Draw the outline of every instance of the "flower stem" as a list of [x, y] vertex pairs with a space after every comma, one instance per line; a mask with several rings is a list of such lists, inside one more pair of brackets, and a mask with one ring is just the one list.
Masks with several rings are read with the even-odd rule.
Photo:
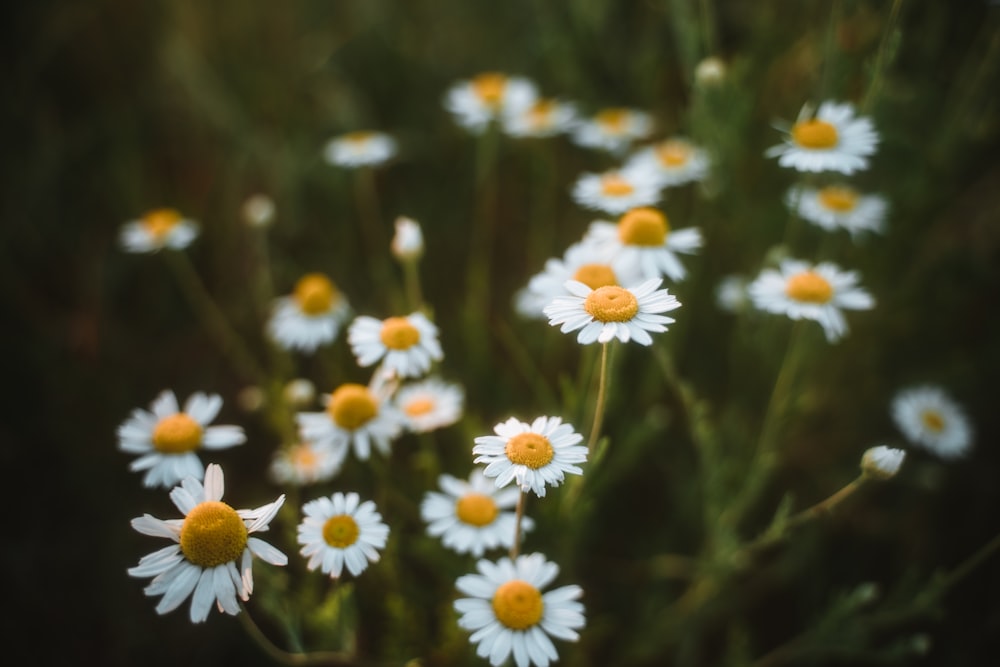
[[595, 445], [599, 437], [606, 405], [606, 396], [608, 380], [608, 375], [607, 371], [608, 363], [608, 353], [609, 343], [603, 343], [600, 364], [599, 386], [594, 411], [594, 418], [588, 443], [588, 455], [592, 454]]
[[422, 292], [419, 274], [418, 260], [412, 259], [402, 261], [402, 266], [404, 274], [404, 285], [410, 312], [423, 311], [424, 307]]
[[263, 632], [252, 618], [244, 605], [240, 602], [241, 612], [237, 615], [244, 629], [250, 637], [267, 655], [280, 664], [295, 666], [314, 665], [325, 665], [329, 667], [344, 667], [356, 665], [357, 663], [354, 657], [341, 652], [326, 651], [306, 652], [288, 652], [275, 645]]
[[522, 488], [519, 494], [515, 512], [515, 519], [514, 536], [511, 548], [509, 554], [512, 560], [518, 556], [520, 548], [521, 526], [523, 517], [526, 494]]
[[885, 68], [888, 48], [902, 4], [902, 0], [894, 0], [881, 39], [873, 68], [871, 81], [860, 108], [861, 113], [867, 112], [881, 85], [882, 74]]

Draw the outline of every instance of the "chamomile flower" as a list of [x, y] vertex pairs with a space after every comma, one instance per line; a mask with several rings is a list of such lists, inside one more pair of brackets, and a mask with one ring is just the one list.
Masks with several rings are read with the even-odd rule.
[[824, 101], [813, 116], [808, 105], [804, 107], [797, 122], [789, 129], [783, 143], [771, 148], [765, 153], [767, 157], [778, 157], [780, 166], [793, 168], [798, 171], [811, 172], [834, 171], [849, 174], [868, 168], [868, 158], [876, 152], [879, 137], [870, 118], [856, 116], [853, 106], [848, 103], [839, 104], [831, 101]]
[[665, 289], [657, 289], [661, 283], [660, 277], [645, 281], [636, 287], [606, 286], [593, 289], [582, 283], [571, 280], [565, 284], [571, 296], [555, 298], [544, 310], [550, 325], [562, 325], [559, 331], [566, 333], [579, 330], [577, 340], [581, 345], [595, 342], [606, 343], [615, 338], [624, 343], [632, 340], [643, 345], [653, 344], [649, 332], [664, 332], [674, 319], [660, 314], [680, 307], [680, 302]]
[[902, 390], [892, 400], [891, 413], [896, 425], [909, 441], [945, 459], [956, 459], [965, 455], [972, 446], [973, 430], [962, 408], [939, 386], [921, 385]]
[[537, 90], [533, 82], [523, 77], [511, 76], [498, 72], [483, 72], [471, 79], [457, 83], [447, 91], [444, 104], [446, 108], [454, 117], [458, 124], [474, 133], [482, 133], [494, 121], [530, 108], [537, 98]]
[[385, 456], [389, 456], [391, 441], [401, 434], [404, 424], [404, 417], [385, 399], [364, 385], [352, 383], [346, 383], [339, 386], [332, 394], [323, 396], [326, 407], [325, 411], [316, 413], [309, 412], [297, 413], [296, 418], [302, 438], [319, 446], [330, 446], [339, 468], [351, 446], [359, 460], [369, 460], [372, 444]]
[[[444, 545], [460, 554], [469, 553], [479, 558], [488, 549], [509, 548], [513, 545], [517, 524], [515, 512], [509, 510], [515, 507], [520, 494], [519, 490], [512, 488], [500, 489], [477, 468], [473, 470], [467, 481], [446, 474], [439, 476], [438, 483], [442, 492], [432, 491], [426, 493], [421, 504], [421, 516], [428, 525], [427, 530], [429, 535], [441, 538]], [[533, 529], [533, 520], [522, 516], [520, 529], [524, 531]]]
[[210, 463], [205, 474], [204, 484], [189, 476], [169, 493], [171, 500], [184, 515], [183, 519], [160, 520], [148, 514], [132, 520], [131, 526], [141, 534], [172, 539], [175, 543], [141, 558], [137, 566], [128, 569], [128, 574], [138, 578], [153, 577], [144, 591], [147, 596], [163, 595], [155, 610], [160, 614], [170, 612], [191, 596], [190, 618], [193, 623], [204, 622], [214, 602], [220, 611], [234, 616], [241, 611], [237, 598], [247, 601], [253, 590], [252, 562], [254, 555], [271, 564], [282, 566], [288, 563], [285, 554], [251, 534], [266, 531], [286, 498], [282, 495], [273, 502], [253, 510], [236, 510], [223, 502], [224, 478], [221, 467]]
[[579, 121], [574, 127], [571, 135], [574, 142], [581, 147], [598, 149], [614, 153], [622, 153], [635, 141], [647, 138], [653, 131], [652, 117], [647, 113], [634, 109], [619, 107], [610, 107], [598, 111], [594, 116]]
[[358, 316], [350, 325], [348, 331], [348, 341], [360, 366], [366, 367], [381, 361], [384, 368], [392, 371], [400, 377], [417, 377], [427, 372], [434, 361], [440, 361], [444, 356], [438, 340], [438, 328], [421, 312], [414, 312], [407, 316], [393, 317], [382, 320], [367, 316]]
[[867, 291], [857, 286], [858, 276], [856, 272], [842, 270], [832, 263], [824, 262], [814, 265], [800, 260], [786, 259], [781, 262], [779, 269], [764, 269], [748, 288], [748, 293], [756, 308], [775, 314], [784, 314], [794, 320], [805, 319], [814, 320], [822, 326], [828, 342], [835, 342], [847, 333], [848, 328], [842, 310], [866, 310], [874, 307], [874, 299]]
[[854, 238], [865, 232], [883, 233], [888, 206], [885, 198], [878, 195], [864, 195], [847, 185], [829, 185], [821, 188], [805, 187], [790, 189], [786, 197], [786, 203], [803, 219], [828, 231], [840, 229], [847, 230]]
[[464, 390], [460, 385], [449, 383], [435, 377], [425, 379], [404, 385], [396, 393], [394, 399], [397, 408], [405, 417], [407, 428], [413, 432], [428, 432], [451, 425], [458, 421], [462, 415], [464, 399]]
[[306, 274], [297, 281], [291, 295], [276, 299], [266, 328], [270, 336], [281, 348], [311, 353], [322, 345], [329, 344], [335, 340], [344, 321], [350, 313], [350, 306], [346, 298], [326, 275], [316, 272]]
[[361, 502], [358, 494], [337, 492], [328, 497], [322, 497], [306, 503], [302, 508], [304, 517], [298, 528], [298, 543], [303, 545], [300, 554], [308, 559], [307, 568], [312, 571], [318, 568], [332, 579], [339, 579], [345, 567], [354, 576], [360, 575], [370, 564], [380, 561], [379, 550], [385, 548], [389, 532], [373, 501]]
[[732, 313], [739, 313], [745, 311], [751, 304], [747, 289], [749, 282], [744, 275], [725, 275], [718, 283], [715, 290], [716, 302], [720, 309]]
[[674, 137], [641, 149], [634, 153], [625, 163], [626, 168], [635, 168], [654, 174], [660, 187], [672, 187], [703, 180], [709, 173], [710, 162], [707, 152], [683, 137]]
[[143, 486], [169, 488], [189, 476], [201, 480], [204, 474], [204, 468], [197, 454], [199, 449], [214, 450], [223, 449], [244, 443], [247, 437], [240, 426], [224, 425], [209, 426], [219, 413], [223, 403], [222, 398], [215, 394], [194, 393], [185, 401], [184, 409], [180, 410], [175, 393], [164, 389], [152, 403], [149, 411], [138, 408], [117, 429], [119, 448], [125, 452], [140, 456], [129, 465], [131, 471], [145, 471]]
[[586, 461], [588, 447], [577, 445], [584, 438], [567, 423], [563, 423], [560, 417], [538, 417], [530, 424], [511, 417], [505, 422], [495, 425], [493, 435], [476, 437], [473, 451], [475, 463], [485, 463], [484, 476], [494, 478], [497, 487], [503, 487], [513, 481], [524, 491], [532, 490], [540, 498], [546, 495], [546, 486], [558, 486], [563, 482], [566, 473], [582, 475], [582, 469], [575, 464]]
[[337, 475], [340, 470], [343, 457], [338, 457], [330, 444], [318, 445], [305, 440], [279, 450], [275, 454], [271, 462], [270, 471], [271, 478], [278, 484], [290, 484], [296, 486], [302, 486], [330, 480]]
[[862, 456], [861, 467], [864, 476], [876, 479], [889, 479], [897, 474], [905, 458], [905, 451], [900, 449], [892, 448], [882, 445], [867, 449]]
[[395, 258], [401, 262], [409, 262], [418, 260], [424, 253], [424, 240], [420, 224], [413, 219], [403, 216], [398, 216], [395, 221], [395, 233], [390, 245], [391, 251]]
[[578, 630], [585, 626], [584, 607], [578, 600], [584, 592], [578, 585], [568, 585], [543, 593], [543, 589], [554, 581], [560, 571], [556, 564], [546, 560], [542, 554], [519, 555], [516, 559], [502, 558], [496, 562], [481, 559], [476, 566], [479, 574], [462, 575], [456, 582], [457, 589], [468, 597], [455, 600], [453, 608], [462, 615], [458, 620], [459, 627], [472, 632], [469, 641], [477, 645], [477, 655], [488, 659], [491, 665], [498, 667], [512, 655], [517, 667], [548, 667], [551, 661], [558, 661], [558, 653], [550, 637], [574, 642], [579, 639]]
[[393, 158], [397, 152], [397, 143], [390, 135], [381, 132], [371, 131], [355, 131], [334, 137], [327, 142], [323, 151], [324, 159], [331, 165], [350, 168], [381, 165]]
[[642, 278], [649, 279], [665, 276], [673, 281], [682, 281], [687, 275], [687, 271], [676, 255], [693, 253], [702, 246], [702, 236], [697, 228], [672, 230], [666, 215], [653, 207], [642, 207], [626, 211], [616, 223], [598, 221], [591, 223], [585, 236], [584, 242], [595, 244], [608, 257], [616, 271], [625, 271], [629, 267], [637, 268]]
[[121, 247], [126, 251], [132, 253], [153, 253], [166, 248], [178, 250], [186, 247], [198, 236], [199, 226], [195, 221], [185, 218], [176, 210], [168, 208], [159, 208], [147, 212], [140, 218], [126, 222], [121, 230], [119, 239]]
[[567, 132], [572, 129], [577, 121], [577, 111], [573, 104], [552, 98], [540, 98], [528, 106], [511, 108], [503, 116], [502, 120], [504, 131], [513, 137], [548, 137]]
[[641, 166], [609, 170], [601, 173], [584, 173], [573, 184], [571, 192], [573, 200], [583, 207], [613, 215], [622, 213], [635, 207], [653, 205], [661, 199], [660, 185], [655, 174], [650, 168]]

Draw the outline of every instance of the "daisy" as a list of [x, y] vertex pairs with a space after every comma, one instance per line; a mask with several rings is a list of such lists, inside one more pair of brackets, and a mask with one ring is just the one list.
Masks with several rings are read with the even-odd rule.
[[515, 137], [548, 137], [570, 131], [575, 125], [577, 121], [577, 113], [575, 105], [552, 98], [540, 98], [529, 106], [509, 109], [503, 116], [502, 121], [505, 132]]
[[[488, 549], [512, 547], [517, 527], [516, 512], [501, 510], [514, 508], [520, 494], [519, 490], [512, 488], [500, 490], [478, 468], [473, 470], [466, 482], [447, 474], [439, 476], [438, 483], [443, 493], [432, 491], [426, 494], [421, 504], [421, 516], [428, 525], [427, 531], [430, 536], [441, 537], [443, 545], [460, 554], [469, 553], [479, 558]], [[533, 520], [522, 516], [521, 530], [533, 529]]]
[[290, 484], [300, 486], [331, 480], [340, 470], [343, 457], [338, 458], [332, 447], [303, 441], [281, 449], [275, 453], [270, 466], [271, 477], [277, 484]]
[[512, 417], [494, 427], [495, 435], [476, 437], [473, 452], [476, 456], [473, 463], [485, 463], [484, 476], [496, 479], [495, 484], [499, 489], [514, 480], [522, 491], [532, 490], [539, 497], [545, 496], [546, 485], [557, 486], [564, 480], [565, 473], [582, 475], [582, 470], [574, 464], [586, 461], [587, 447], [577, 445], [584, 438], [567, 423], [563, 423], [560, 417], [538, 417], [530, 424]]
[[637, 151], [625, 163], [626, 167], [639, 169], [655, 174], [659, 187], [672, 187], [703, 180], [708, 174], [710, 165], [707, 152], [683, 137], [675, 137]]
[[316, 499], [305, 504], [302, 509], [304, 517], [298, 528], [298, 543], [303, 545], [300, 554], [308, 558], [307, 569], [312, 571], [318, 568], [332, 579], [339, 579], [345, 566], [354, 577], [360, 575], [370, 564], [380, 561], [379, 549], [385, 548], [389, 530], [372, 501], [361, 502], [358, 493], [336, 493], [330, 496]]
[[369, 131], [356, 131], [337, 136], [329, 140], [325, 146], [323, 152], [324, 159], [331, 165], [345, 167], [377, 166], [383, 164], [395, 156], [397, 151], [396, 141], [389, 135], [381, 132]]
[[899, 392], [892, 401], [891, 414], [897, 426], [909, 441], [945, 459], [955, 459], [964, 456], [972, 446], [973, 430], [963, 411], [941, 387], [928, 385], [909, 388]]
[[126, 222], [121, 230], [119, 238], [120, 244], [125, 251], [132, 253], [153, 253], [165, 248], [178, 250], [186, 247], [198, 236], [199, 226], [195, 221], [184, 218], [178, 211], [168, 208], [150, 210], [140, 218]]
[[163, 390], [152, 403], [149, 411], [138, 408], [117, 429], [119, 448], [124, 452], [140, 455], [130, 466], [131, 471], [146, 471], [143, 481], [144, 486], [169, 488], [189, 476], [201, 481], [205, 469], [196, 453], [198, 449], [217, 450], [245, 443], [246, 437], [241, 427], [228, 425], [207, 426], [216, 418], [223, 404], [222, 398], [216, 394], [209, 395], [199, 392], [191, 394], [181, 411], [175, 394], [170, 390]]
[[812, 117], [808, 104], [803, 108], [798, 120], [788, 131], [783, 143], [771, 148], [764, 154], [768, 157], [778, 157], [780, 166], [808, 172], [837, 171], [848, 175], [868, 167], [868, 157], [875, 153], [879, 138], [872, 122], [868, 117], [856, 117], [852, 104], [826, 101], [821, 104], [816, 114]]
[[241, 611], [236, 597], [246, 602], [253, 590], [252, 557], [256, 556], [273, 565], [285, 566], [288, 562], [285, 554], [251, 534], [266, 531], [286, 498], [283, 494], [273, 502], [253, 510], [235, 510], [221, 500], [224, 492], [223, 470], [216, 464], [209, 464], [203, 484], [193, 477], [187, 478], [170, 492], [171, 500], [184, 515], [183, 519], [160, 520], [148, 514], [132, 520], [131, 526], [141, 534], [172, 539], [175, 543], [143, 557], [135, 567], [128, 569], [128, 574], [135, 577], [154, 577], [144, 591], [147, 596], [163, 595], [155, 610], [160, 614], [172, 611], [191, 595], [190, 618], [194, 624], [205, 621], [214, 602], [220, 611], [234, 616]]
[[605, 286], [593, 289], [582, 283], [571, 280], [565, 284], [571, 296], [555, 298], [544, 310], [550, 325], [562, 325], [559, 331], [566, 333], [580, 329], [577, 340], [581, 345], [595, 342], [606, 343], [615, 338], [624, 343], [632, 340], [643, 345], [652, 345], [652, 338], [648, 332], [667, 332], [666, 325], [676, 322], [672, 318], [658, 314], [678, 308], [682, 304], [665, 289], [658, 289], [662, 279], [656, 278], [645, 281], [636, 287]]
[[438, 340], [438, 329], [422, 312], [414, 312], [407, 316], [389, 318], [382, 320], [367, 316], [359, 316], [351, 324], [348, 331], [348, 341], [360, 366], [366, 367], [382, 360], [384, 368], [394, 372], [400, 377], [416, 377], [428, 372], [433, 361], [440, 361], [444, 356]]
[[618, 107], [604, 108], [590, 118], [578, 122], [572, 130], [572, 140], [581, 147], [599, 149], [614, 153], [618, 153], [627, 149], [634, 141], [643, 139], [649, 136], [653, 129], [652, 117], [647, 113], [633, 109]]
[[617, 224], [603, 221], [592, 222], [588, 229], [584, 242], [594, 243], [606, 253], [616, 270], [624, 270], [628, 267], [637, 267], [644, 280], [665, 276], [674, 281], [681, 281], [687, 276], [686, 270], [677, 257], [677, 253], [691, 254], [702, 246], [701, 232], [696, 228], [671, 230], [667, 216], [657, 209], [649, 207], [641, 207], [627, 211], [621, 216]]
[[424, 253], [424, 241], [422, 231], [419, 223], [405, 216], [399, 216], [395, 221], [395, 234], [391, 242], [390, 247], [392, 253], [396, 259], [402, 262], [408, 262], [418, 260]]
[[847, 324], [842, 309], [863, 310], [874, 308], [874, 299], [868, 292], [857, 286], [858, 277], [856, 272], [840, 270], [835, 264], [824, 262], [814, 265], [800, 260], [786, 259], [781, 262], [779, 270], [764, 269], [748, 288], [749, 295], [755, 307], [770, 313], [785, 314], [793, 320], [806, 319], [817, 321], [823, 328], [828, 342], [835, 342], [847, 333]]
[[571, 194], [574, 201], [585, 208], [596, 210], [609, 214], [619, 214], [635, 207], [653, 205], [661, 199], [660, 185], [653, 170], [640, 165], [627, 168], [615, 169], [599, 173], [583, 173], [572, 186]]
[[723, 277], [716, 286], [715, 291], [716, 302], [720, 309], [732, 313], [739, 313], [747, 310], [751, 303], [747, 290], [749, 282], [745, 276], [739, 275], [729, 275]]
[[877, 195], [865, 195], [846, 185], [829, 185], [821, 188], [803, 187], [790, 189], [786, 197], [786, 203], [803, 219], [828, 231], [846, 229], [854, 238], [864, 232], [883, 233], [888, 206], [885, 198]]
[[276, 207], [274, 201], [268, 196], [264, 194], [258, 193], [250, 196], [244, 201], [241, 209], [243, 218], [247, 225], [256, 228], [265, 228], [271, 226], [275, 217]]
[[341, 466], [349, 448], [353, 446], [354, 452], [358, 459], [364, 461], [369, 459], [372, 443], [384, 455], [389, 456], [391, 441], [400, 435], [404, 424], [404, 417], [376, 393], [362, 384], [346, 383], [339, 386], [332, 394], [323, 396], [326, 406], [325, 412], [311, 412], [297, 413], [296, 418], [302, 438], [319, 446], [330, 447], [337, 466]]
[[276, 299], [267, 327], [270, 337], [281, 347], [288, 350], [298, 350], [308, 353], [315, 351], [319, 346], [330, 343], [336, 339], [342, 324], [350, 312], [350, 307], [346, 298], [326, 275], [314, 272], [306, 274], [297, 281], [291, 295]]
[[500, 119], [505, 116], [530, 108], [537, 98], [536, 86], [526, 78], [509, 76], [498, 72], [484, 72], [467, 81], [458, 82], [447, 91], [445, 99], [445, 108], [452, 113], [459, 125], [475, 133], [482, 133], [492, 121]]
[[419, 433], [431, 431], [451, 425], [458, 421], [462, 415], [464, 399], [464, 391], [460, 385], [445, 382], [438, 378], [428, 378], [421, 381], [408, 384], [399, 389], [394, 399], [397, 408], [405, 417], [407, 425], [410, 431]]
[[861, 465], [863, 475], [877, 479], [889, 479], [897, 474], [905, 458], [905, 454], [903, 450], [881, 445], [867, 449], [863, 455]]
[[585, 626], [584, 607], [578, 600], [584, 592], [578, 585], [564, 586], [545, 593], [541, 591], [558, 576], [559, 568], [555, 563], [546, 560], [542, 554], [535, 553], [514, 558], [502, 558], [495, 563], [484, 559], [477, 563], [478, 574], [462, 575], [456, 582], [457, 589], [468, 597], [456, 600], [453, 608], [462, 615], [457, 622], [460, 627], [471, 632], [470, 642], [477, 644], [477, 655], [488, 659], [493, 667], [499, 667], [511, 654], [517, 667], [548, 667], [551, 661], [558, 661], [558, 653], [549, 636], [575, 643], [579, 638], [577, 631]]

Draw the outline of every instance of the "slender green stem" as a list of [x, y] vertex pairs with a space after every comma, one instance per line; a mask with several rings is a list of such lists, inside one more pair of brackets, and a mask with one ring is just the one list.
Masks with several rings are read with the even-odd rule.
[[269, 639], [255, 622], [245, 606], [241, 603], [241, 612], [237, 615], [244, 629], [253, 641], [270, 657], [277, 662], [285, 665], [298, 666], [312, 666], [345, 667], [357, 665], [357, 661], [354, 657], [342, 652], [325, 651], [305, 652], [288, 652], [278, 647]]
[[522, 488], [519, 494], [515, 510], [515, 522], [513, 542], [509, 554], [511, 559], [515, 559], [519, 554], [522, 529], [522, 524], [526, 494]]
[[594, 417], [590, 435], [588, 442], [588, 455], [592, 454], [596, 443], [599, 437], [606, 405], [606, 396], [608, 381], [608, 353], [609, 343], [603, 343], [600, 362], [599, 381], [599, 386], [594, 411]]
[[371, 166], [358, 169], [354, 183], [357, 206], [361, 217], [360, 223], [367, 248], [367, 262], [373, 273], [371, 277], [377, 284], [392, 285], [388, 257], [390, 245], [382, 223], [374, 170]]
[[419, 261], [415, 259], [410, 259], [402, 261], [402, 266], [404, 274], [404, 283], [407, 300], [410, 312], [421, 311], [424, 309], [424, 305], [419, 274]]
[[902, 0], [894, 0], [882, 35], [873, 68], [871, 81], [860, 108], [862, 113], [868, 111], [880, 87], [883, 74], [886, 64], [888, 46], [892, 38], [902, 3]]
[[942, 595], [953, 587], [1000, 550], [1000, 533], [959, 565], [938, 582], [934, 589], [934, 596]]

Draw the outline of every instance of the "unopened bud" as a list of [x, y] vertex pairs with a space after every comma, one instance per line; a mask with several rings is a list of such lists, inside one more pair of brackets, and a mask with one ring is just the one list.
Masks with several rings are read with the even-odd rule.
[[862, 457], [861, 468], [864, 476], [876, 479], [888, 479], [896, 475], [905, 457], [905, 452], [900, 449], [895, 449], [880, 445], [867, 450]]
[[423, 235], [420, 226], [416, 221], [404, 216], [399, 216], [395, 222], [396, 232], [391, 244], [392, 253], [399, 261], [413, 261], [418, 259], [422, 256], [424, 249]]

